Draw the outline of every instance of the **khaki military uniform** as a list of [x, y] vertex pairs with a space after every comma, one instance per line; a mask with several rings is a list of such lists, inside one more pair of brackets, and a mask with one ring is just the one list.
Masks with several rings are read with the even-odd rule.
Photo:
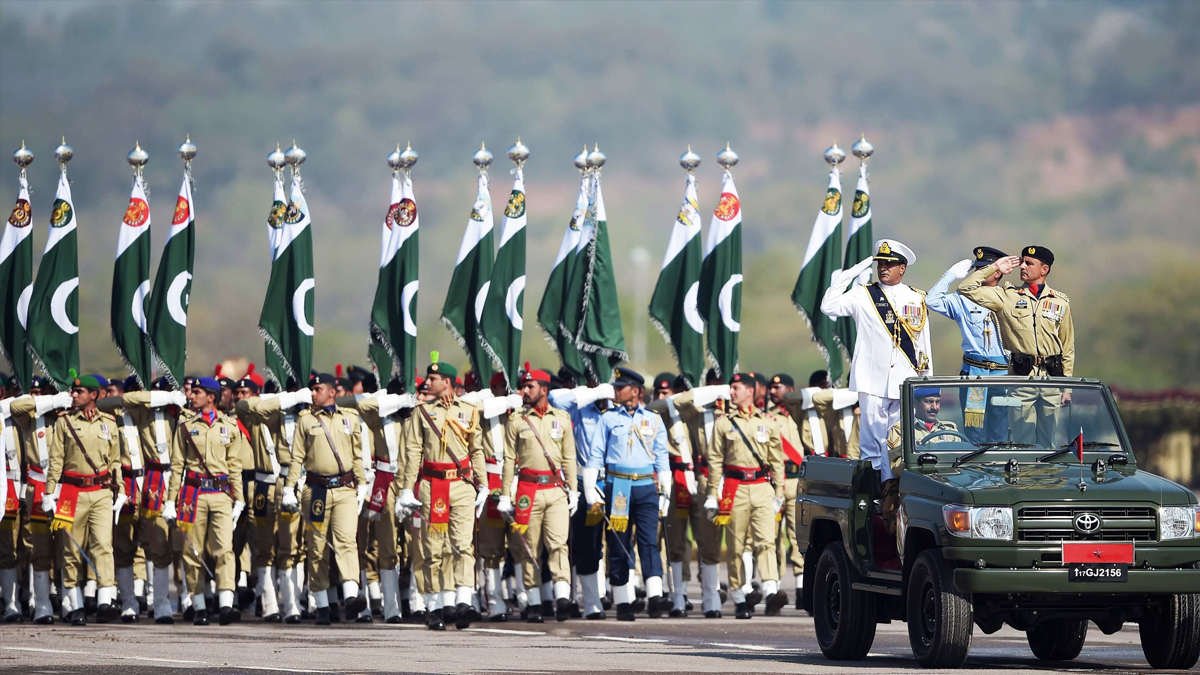
[[[421, 504], [420, 545], [423, 553], [418, 567], [414, 566], [413, 573], [424, 576], [422, 593], [430, 594], [454, 591], [458, 587], [473, 587], [475, 558], [472, 539], [475, 527], [474, 503], [477, 491], [477, 481], [481, 482], [486, 472], [477, 407], [454, 398], [448, 406], [444, 401], [418, 404], [406, 429], [404, 478], [400, 489], [413, 490]], [[448, 481], [448, 499], [433, 501], [433, 483], [429, 478]], [[448, 509], [448, 522], [431, 523], [431, 517], [441, 520]], [[447, 559], [453, 562], [449, 569], [442, 569]], [[469, 475], [455, 476], [456, 469]], [[427, 419], [422, 410], [426, 411], [433, 420]]]
[[[799, 465], [794, 462], [785, 454], [784, 506], [777, 524], [776, 549], [779, 569], [781, 573], [788, 561], [792, 564], [794, 574], [798, 575], [803, 573], [804, 562], [803, 553], [798, 546], [790, 545], [791, 540], [794, 536], [798, 508], [796, 504], [799, 478]], [[803, 456], [810, 453], [805, 452], [801, 438], [800, 428], [786, 407], [778, 406], [769, 409], [766, 414], [773, 419], [780, 430], [781, 442], [786, 441], [795, 451]]]
[[277, 397], [251, 397], [237, 403], [238, 416], [250, 432], [254, 457], [255, 481], [266, 485], [255, 487], [255, 501], [250, 508], [251, 516], [258, 510], [262, 515], [253, 519], [257, 530], [258, 552], [255, 563], [259, 567], [274, 567], [280, 570], [289, 570], [297, 566], [303, 555], [299, 534], [301, 526], [300, 519], [289, 514], [281, 515], [282, 488], [291, 471], [292, 447], [297, 426], [297, 414], [291, 410], [282, 410]]
[[[568, 548], [569, 520], [567, 486], [575, 486], [577, 469], [575, 444], [570, 415], [561, 409], [549, 408], [540, 414], [534, 408], [523, 408], [509, 416], [506, 426], [502, 494], [517, 493], [513, 505], [519, 516], [528, 498], [528, 524], [523, 534], [526, 544], [513, 553], [522, 564], [525, 588], [534, 588], [540, 584], [539, 561], [530, 559], [529, 554], [540, 557], [543, 549], [547, 552], [549, 571], [555, 583], [570, 584], [571, 576]], [[522, 483], [536, 489], [531, 499]], [[521, 534], [522, 525], [514, 522], [514, 530]], [[514, 479], [519, 484], [513, 487]]]
[[[124, 434], [130, 423], [134, 428], [140, 453], [141, 469], [148, 474], [154, 471], [168, 472], [167, 484], [162, 486], [162, 499], [166, 500], [169, 489], [169, 475], [177, 427], [176, 415], [166, 406], [152, 406], [152, 392], [140, 391], [123, 394], [120, 420]], [[155, 568], [166, 569], [173, 561], [169, 523], [158, 516], [159, 512], [147, 512], [146, 494], [142, 494], [139, 515], [139, 541]], [[144, 489], [149, 490], [151, 486], [143, 484]], [[131, 446], [133, 439], [127, 438]], [[131, 450], [130, 458], [132, 464], [133, 458]]]
[[[357, 525], [358, 507], [356, 486], [365, 482], [361, 451], [360, 418], [358, 412], [351, 408], [335, 407], [332, 412], [322, 408], [302, 411], [298, 417], [290, 471], [285, 485], [294, 488], [303, 467], [307, 472], [306, 485], [301, 502], [301, 517], [308, 521], [303, 525], [305, 546], [311, 572], [309, 587], [314, 592], [326, 591], [330, 585], [330, 562], [324, 551], [330, 542], [342, 580], [358, 582], [360, 572], [357, 547]], [[323, 503], [320, 496], [322, 486], [325, 492]], [[313, 517], [324, 520], [314, 523]]]
[[[68, 537], [85, 549], [95, 568], [98, 587], [103, 588], [115, 586], [113, 550], [113, 512], [114, 494], [125, 494], [121, 476], [121, 442], [116, 420], [111, 414], [95, 411], [90, 417], [79, 411], [74, 410], [58, 418], [49, 446], [49, 468], [46, 474], [46, 492], [53, 495], [60, 484], [81, 486], [75, 497], [73, 520], [62, 535], [64, 563], [63, 578], [65, 588], [75, 588], [86, 580], [88, 569], [79, 549], [69, 541]], [[58, 504], [60, 514], [69, 510], [65, 491]], [[89, 486], [97, 482], [105, 484], [99, 490]]]
[[9, 420], [20, 449], [20, 462], [24, 471], [25, 497], [26, 506], [22, 513], [20, 537], [30, 551], [30, 562], [35, 572], [49, 572], [54, 567], [55, 547], [49, 528], [49, 516], [43, 513], [41, 507], [41, 497], [44, 493], [46, 474], [49, 464], [50, 439], [58, 416], [56, 411], [37, 416], [37, 397], [26, 395], [11, 400]]
[[[688, 519], [699, 562], [703, 565], [716, 565], [721, 562], [722, 530], [708, 519], [703, 507], [704, 497], [713, 483], [710, 475], [711, 457], [709, 451], [714, 432], [715, 422], [723, 414], [710, 406], [700, 407], [694, 406], [694, 391], [687, 391], [673, 397], [674, 403], [687, 432], [687, 441], [691, 450], [698, 492], [693, 497]], [[676, 546], [673, 538], [669, 542], [672, 552], [681, 547]], [[668, 434], [668, 440], [673, 441], [673, 434]]]
[[[1004, 348], [1012, 352], [1010, 371], [1016, 375], [1022, 357], [1033, 360], [1030, 377], [1044, 377], [1050, 375], [1045, 359], [1061, 356], [1062, 376], [1072, 377], [1075, 357], [1073, 325], [1069, 297], [1045, 285], [1036, 297], [1026, 284], [1018, 287], [1010, 283], [989, 287], [982, 282], [996, 272], [995, 264], [975, 270], [959, 284], [958, 290], [961, 295], [994, 312]], [[1022, 400], [1022, 406], [1011, 411], [1013, 441], [1025, 443], [1037, 443], [1040, 447], [1049, 448], [1053, 446], [1058, 411], [1062, 403], [1061, 388], [1022, 387], [1012, 390], [1009, 395]]]
[[[197, 552], [215, 560], [214, 572], [218, 591], [234, 591], [236, 583], [236, 564], [233, 546], [234, 525], [232, 515], [234, 503], [242, 500], [242, 458], [246, 441], [232, 416], [219, 413], [210, 421], [204, 414], [193, 411], [182, 411], [179, 416], [175, 443], [172, 453], [172, 466], [169, 498], [178, 503], [178, 526], [185, 539], [183, 546], [183, 560], [187, 587], [193, 596], [204, 594], [204, 565]], [[184, 487], [201, 489], [193, 505], [184, 498]]]
[[[498, 498], [500, 494], [512, 494], [501, 491], [506, 449], [504, 438], [509, 413], [502, 413], [490, 418], [480, 417], [482, 451], [484, 455], [487, 485], [494, 498]], [[495, 511], [495, 499], [489, 499], [484, 515], [478, 523], [478, 554], [485, 569], [495, 569], [503, 566], [506, 548], [506, 532], [510, 540], [514, 535], [509, 532], [501, 514]], [[516, 557], [521, 549], [521, 543], [513, 540], [511, 549]]]
[[[780, 433], [774, 421], [762, 411], [753, 408], [730, 413], [715, 421], [713, 432], [713, 443], [709, 450], [710, 474], [707, 495], [718, 499], [719, 503], [732, 497], [732, 506], [727, 525], [729, 584], [731, 589], [739, 589], [747, 582], [741, 556], [748, 542], [756, 558], [756, 566], [763, 582], [779, 582], [779, 571], [775, 548], [776, 526], [774, 499], [784, 497], [784, 482], [777, 477], [784, 476], [784, 460]], [[753, 444], [753, 450], [775, 477], [775, 485], [764, 479], [760, 465], [747, 445], [746, 440]], [[743, 482], [733, 490], [728, 484], [736, 481], [748, 471], [758, 476], [749, 482]], [[720, 492], [722, 478], [726, 480], [725, 495]], [[740, 434], [734, 424], [742, 430]]]

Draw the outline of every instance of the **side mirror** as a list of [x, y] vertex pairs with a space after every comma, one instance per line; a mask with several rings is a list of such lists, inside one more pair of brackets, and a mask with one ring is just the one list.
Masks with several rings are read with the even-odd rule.
[[1128, 466], [1128, 457], [1123, 454], [1111, 454], [1107, 460], [1107, 463], [1112, 466]]
[[938, 464], [938, 460], [937, 456], [931, 453], [922, 453], [918, 458], [918, 466], [923, 466], [927, 464], [936, 465]]

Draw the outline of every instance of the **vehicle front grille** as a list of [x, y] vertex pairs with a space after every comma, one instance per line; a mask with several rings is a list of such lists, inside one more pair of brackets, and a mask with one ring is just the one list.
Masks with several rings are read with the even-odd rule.
[[[1017, 512], [1017, 542], [1094, 541], [1153, 541], [1157, 539], [1156, 508], [1147, 506], [1085, 506], [1039, 505], [1020, 508]], [[1074, 527], [1075, 518], [1084, 513], [1094, 514], [1102, 520], [1099, 530], [1091, 534], [1078, 532]]]

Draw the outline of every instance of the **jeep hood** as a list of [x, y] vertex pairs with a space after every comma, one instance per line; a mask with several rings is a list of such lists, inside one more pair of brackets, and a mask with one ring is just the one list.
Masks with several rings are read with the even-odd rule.
[[1196, 503], [1196, 498], [1191, 491], [1173, 482], [1147, 472], [1113, 468], [1098, 476], [1088, 464], [1084, 466], [1082, 474], [1086, 490], [1082, 491], [1078, 488], [1081, 473], [1079, 464], [1030, 462], [1021, 465], [1019, 473], [1010, 476], [1005, 470], [1005, 464], [996, 462], [980, 463], [973, 462], [949, 470], [943, 469], [924, 475], [944, 489], [944, 496], [956, 495], [960, 503], [987, 505], [1008, 505], [1025, 502], [1125, 501], [1150, 502], [1161, 505], [1186, 505]]

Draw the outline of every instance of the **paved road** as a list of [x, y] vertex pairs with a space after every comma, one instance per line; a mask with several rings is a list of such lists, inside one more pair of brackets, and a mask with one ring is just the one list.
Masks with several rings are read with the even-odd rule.
[[[119, 672], [134, 675], [165, 670], [200, 673], [297, 672], [514, 673], [568, 672], [582, 673], [677, 672], [702, 673], [794, 673], [885, 672], [914, 668], [904, 623], [881, 625], [869, 658], [861, 662], [834, 665], [820, 654], [809, 617], [789, 607], [780, 618], [756, 616], [750, 620], [688, 618], [651, 620], [643, 617], [633, 623], [574, 621], [536, 625], [522, 623], [486, 624], [461, 632], [432, 633], [419, 626], [343, 624], [330, 627], [266, 625], [256, 620], [227, 627], [157, 626], [148, 623], [41, 627], [25, 624], [0, 626], [0, 670], [24, 673], [82, 673]], [[963, 671], [1002, 670], [1029, 672], [1071, 672], [1120, 673], [1148, 670], [1140, 649], [1136, 625], [1105, 637], [1093, 625], [1082, 655], [1072, 663], [1042, 664], [1030, 654], [1023, 634], [1006, 628], [988, 637], [976, 630], [973, 650]]]

